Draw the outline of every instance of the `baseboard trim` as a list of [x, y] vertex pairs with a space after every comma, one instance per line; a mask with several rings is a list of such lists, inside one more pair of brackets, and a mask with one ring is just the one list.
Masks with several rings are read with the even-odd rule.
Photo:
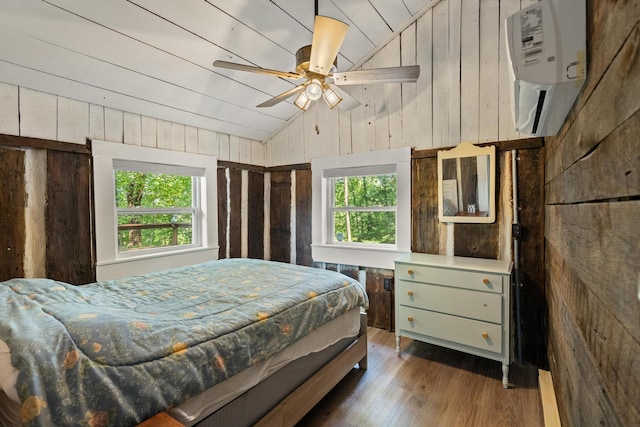
[[552, 379], [550, 371], [539, 369], [539, 385], [543, 411], [544, 423], [545, 427], [561, 427], [558, 408]]

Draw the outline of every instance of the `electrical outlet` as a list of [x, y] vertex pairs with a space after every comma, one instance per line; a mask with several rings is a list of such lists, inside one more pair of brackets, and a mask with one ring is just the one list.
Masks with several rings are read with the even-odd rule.
[[391, 291], [392, 289], [392, 278], [388, 277], [385, 277], [384, 280], [384, 290], [387, 291]]

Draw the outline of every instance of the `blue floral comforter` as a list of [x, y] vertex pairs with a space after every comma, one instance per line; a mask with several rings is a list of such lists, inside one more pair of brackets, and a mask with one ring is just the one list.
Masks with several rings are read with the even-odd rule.
[[28, 426], [122, 426], [133, 425], [204, 390], [283, 349], [317, 327], [355, 307], [368, 305], [366, 293], [358, 282], [335, 272], [268, 261], [245, 259], [226, 259], [138, 276], [77, 286], [46, 279], [14, 279], [0, 283], [0, 301], [4, 301], [0, 316], [0, 337], [11, 349], [12, 363], [19, 371], [16, 387], [21, 400], [22, 420]]

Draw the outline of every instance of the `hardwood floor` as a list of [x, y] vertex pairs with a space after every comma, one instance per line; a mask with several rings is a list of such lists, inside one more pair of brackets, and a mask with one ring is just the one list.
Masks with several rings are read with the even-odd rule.
[[544, 426], [543, 415], [538, 385], [538, 374], [536, 367], [511, 365], [509, 389], [503, 389], [501, 381], [501, 363], [451, 350], [403, 338], [401, 358], [395, 354], [395, 333], [381, 329], [368, 327], [368, 371], [355, 369], [304, 418], [297, 426], [333, 426], [344, 427], [367, 426], [519, 426]]

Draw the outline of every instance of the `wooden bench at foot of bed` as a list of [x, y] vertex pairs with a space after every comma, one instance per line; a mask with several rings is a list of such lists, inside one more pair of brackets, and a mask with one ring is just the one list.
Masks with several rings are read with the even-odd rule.
[[[362, 314], [360, 332], [358, 337], [353, 343], [325, 365], [279, 403], [260, 420], [256, 423], [256, 427], [293, 427], [299, 421], [330, 391], [358, 364], [359, 369], [367, 370], [367, 321], [366, 314]], [[163, 412], [141, 423], [137, 427], [185, 427], [180, 422]]]

